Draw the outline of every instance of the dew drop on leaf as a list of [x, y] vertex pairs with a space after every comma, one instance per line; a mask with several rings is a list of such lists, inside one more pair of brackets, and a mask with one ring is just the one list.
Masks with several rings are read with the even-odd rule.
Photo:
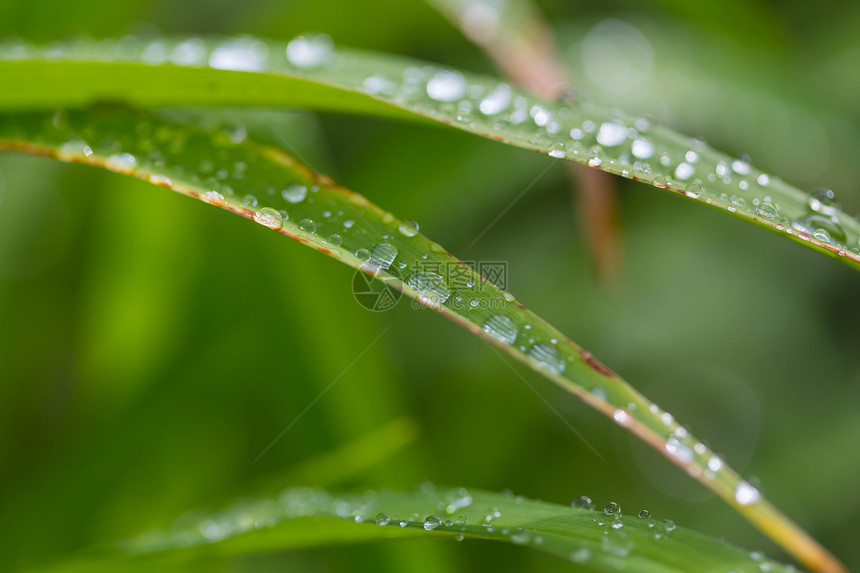
[[758, 490], [748, 482], [742, 481], [736, 488], [734, 493], [735, 499], [740, 505], [750, 505], [756, 503], [760, 498], [760, 494]]
[[321, 66], [330, 58], [333, 46], [332, 40], [328, 35], [321, 34], [310, 36], [298, 36], [289, 43], [286, 49], [286, 57], [291, 65], [301, 68], [312, 68]]
[[407, 237], [411, 237], [416, 236], [419, 230], [419, 224], [413, 220], [408, 220], [401, 223], [398, 229], [401, 234]]
[[674, 434], [667, 439], [664, 445], [666, 452], [671, 456], [682, 463], [688, 463], [693, 460], [693, 450], [680, 441]]
[[281, 191], [281, 196], [287, 201], [294, 204], [302, 201], [305, 199], [307, 192], [307, 187], [299, 184], [292, 184]]
[[283, 216], [276, 210], [268, 207], [261, 209], [254, 214], [254, 221], [271, 229], [280, 229], [283, 224]]
[[531, 358], [538, 366], [547, 370], [554, 374], [560, 374], [564, 372], [565, 368], [565, 364], [558, 351], [552, 344], [542, 342], [534, 345], [529, 349], [528, 353]]
[[494, 338], [506, 344], [513, 344], [516, 339], [518, 330], [512, 319], [505, 315], [498, 314], [492, 316], [485, 321], [482, 326], [482, 330]]
[[435, 529], [442, 525], [442, 521], [437, 516], [431, 515], [426, 517], [423, 524], [423, 528], [428, 531], [434, 530]]
[[465, 79], [461, 73], [452, 71], [442, 70], [436, 73], [428, 82], [426, 88], [427, 95], [433, 100], [445, 102], [451, 102], [459, 99], [465, 95], [466, 89], [466, 83]]

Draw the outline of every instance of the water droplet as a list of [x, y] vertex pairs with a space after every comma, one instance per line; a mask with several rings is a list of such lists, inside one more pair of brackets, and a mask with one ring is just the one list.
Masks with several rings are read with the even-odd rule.
[[126, 171], [132, 171], [137, 165], [137, 160], [132, 154], [122, 152], [110, 155], [105, 161], [105, 166], [111, 170]]
[[689, 197], [694, 198], [698, 198], [702, 196], [703, 190], [702, 180], [695, 179], [686, 186], [685, 194]]
[[808, 204], [811, 210], [825, 215], [832, 216], [838, 215], [841, 210], [841, 206], [836, 200], [835, 194], [832, 190], [825, 188], [821, 188], [812, 193], [808, 198]]
[[657, 176], [654, 180], [654, 185], [661, 188], [666, 188], [668, 187], [668, 183], [666, 178], [662, 176]]
[[831, 242], [829, 238], [844, 244], [846, 240], [846, 234], [838, 219], [834, 216], [826, 216], [817, 214], [813, 214], [804, 218], [792, 221], [792, 227], [800, 231], [814, 235], [816, 231], [822, 230], [826, 232], [828, 237], [827, 242]]
[[746, 175], [750, 173], [751, 167], [749, 163], [748, 158], [740, 158], [733, 161], [731, 166], [733, 171], [740, 175]]
[[760, 494], [758, 490], [746, 481], [743, 481], [736, 487], [734, 495], [737, 502], [741, 505], [750, 505], [760, 501]]
[[482, 330], [494, 338], [506, 344], [513, 344], [516, 339], [518, 330], [512, 319], [505, 315], [497, 314], [489, 318], [483, 323]]
[[671, 532], [675, 530], [676, 529], [676, 525], [672, 520], [668, 519], [667, 519], [663, 521], [663, 525], [666, 532]]
[[363, 248], [359, 248], [361, 249], [356, 250], [354, 254], [358, 259], [368, 263], [371, 259], [373, 254], [368, 250]]
[[604, 508], [604, 514], [611, 516], [620, 515], [621, 513], [621, 509], [619, 504], [615, 502], [609, 502]]
[[681, 180], [686, 180], [693, 176], [695, 172], [695, 168], [688, 163], [680, 163], [675, 170], [675, 177]]
[[640, 137], [633, 141], [631, 151], [634, 156], [640, 159], [646, 159], [651, 157], [654, 153], [655, 149], [653, 144], [648, 138]]
[[430, 531], [435, 529], [442, 525], [442, 521], [437, 516], [431, 515], [424, 520], [423, 527], [425, 530]]
[[316, 224], [313, 220], [309, 219], [304, 219], [299, 222], [299, 226], [304, 232], [312, 234], [316, 232]]
[[375, 521], [377, 525], [388, 526], [391, 522], [391, 518], [388, 514], [384, 513], [379, 513], [376, 517]]
[[554, 158], [565, 158], [565, 147], [563, 143], [556, 141], [551, 144], [548, 148], [548, 155]]
[[585, 496], [581, 496], [573, 500], [572, 507], [576, 509], [587, 510], [593, 510], [594, 508], [593, 502], [590, 497]]
[[723, 467], [723, 460], [716, 456], [712, 456], [708, 461], [708, 469], [715, 473], [719, 472]]
[[330, 58], [333, 46], [332, 38], [324, 34], [309, 36], [298, 36], [289, 43], [286, 49], [286, 56], [289, 62], [293, 65], [300, 68], [312, 68], [317, 67], [323, 64]]
[[427, 271], [413, 273], [407, 280], [407, 284], [419, 293], [419, 300], [423, 303], [432, 306], [438, 306], [445, 303], [450, 296], [450, 290], [445, 280], [439, 275], [435, 273]]
[[253, 195], [248, 194], [244, 196], [240, 202], [243, 207], [250, 209], [255, 209], [258, 203], [257, 198]]
[[774, 220], [778, 215], [778, 210], [776, 206], [772, 203], [768, 201], [764, 201], [757, 205], [755, 211], [757, 215], [765, 219], [770, 220]]
[[167, 187], [171, 187], [173, 184], [172, 180], [167, 176], [156, 174], [148, 176], [148, 181], [154, 184]]
[[211, 68], [238, 71], [259, 71], [264, 69], [268, 53], [268, 49], [265, 43], [247, 38], [240, 38], [227, 42], [217, 47], [211, 52], [208, 62]]
[[623, 126], [616, 123], [606, 122], [600, 125], [596, 138], [597, 142], [605, 146], [611, 147], [619, 145], [625, 141], [626, 137], [626, 128]]
[[60, 147], [60, 152], [72, 155], [82, 155], [89, 158], [93, 153], [93, 149], [83, 141], [75, 140], [64, 142]]
[[688, 463], [692, 461], [694, 456], [692, 449], [680, 441], [677, 437], [673, 435], [668, 438], [665, 443], [665, 449], [668, 454], [682, 463]]
[[223, 206], [225, 203], [225, 198], [221, 194], [216, 191], [210, 191], [203, 194], [203, 199], [212, 205], [217, 206]]
[[294, 204], [302, 201], [306, 198], [307, 192], [307, 187], [299, 184], [292, 184], [281, 191], [281, 196], [287, 201]]
[[380, 243], [374, 247], [371, 260], [372, 264], [386, 270], [389, 269], [398, 253], [397, 249], [388, 243]]
[[460, 99], [465, 95], [466, 89], [466, 83], [465, 79], [461, 73], [453, 71], [441, 70], [436, 73], [428, 82], [426, 88], [427, 95], [433, 100], [445, 102], [451, 102]]
[[558, 351], [555, 347], [547, 343], [537, 343], [529, 349], [528, 354], [537, 365], [549, 371], [554, 374], [561, 374], [565, 369], [565, 364]]
[[511, 102], [511, 88], [506, 84], [500, 84], [483, 98], [479, 105], [479, 109], [482, 114], [490, 116], [498, 114], [508, 108]]
[[[457, 497], [445, 506], [445, 512], [450, 515], [458, 511], [471, 505], [472, 501], [472, 496], [464, 487], [457, 491]], [[458, 525], [463, 525], [466, 523], [459, 523], [460, 519], [466, 520], [461, 516], [458, 520]]]
[[646, 519], [650, 518], [650, 513], [647, 509], [643, 509], [638, 513], [638, 517], [641, 519]]
[[398, 229], [400, 233], [407, 237], [411, 237], [416, 236], [419, 230], [419, 224], [413, 220], [408, 220], [403, 222], [399, 225]]
[[273, 229], [280, 229], [283, 224], [283, 216], [276, 210], [268, 207], [261, 209], [254, 214], [254, 221], [267, 227]]
[[633, 420], [629, 412], [623, 409], [616, 409], [613, 414], [614, 421], [620, 425], [625, 426], [629, 426], [632, 424]]
[[334, 234], [329, 237], [328, 242], [334, 246], [340, 246], [342, 243], [342, 238], [339, 234]]

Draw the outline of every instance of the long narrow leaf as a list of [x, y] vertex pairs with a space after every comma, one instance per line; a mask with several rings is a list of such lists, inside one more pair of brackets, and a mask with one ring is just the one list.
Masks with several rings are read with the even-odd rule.
[[731, 158], [696, 140], [645, 119], [567, 98], [557, 101], [543, 101], [502, 81], [407, 59], [357, 51], [334, 49], [329, 37], [320, 35], [283, 43], [243, 37], [215, 41], [196, 38], [179, 40], [126, 38], [96, 42], [85, 40], [41, 48], [14, 41], [0, 48], [0, 110], [79, 106], [98, 101], [121, 101], [147, 107], [175, 105], [286, 106], [439, 121], [476, 134], [641, 181], [728, 212], [860, 268], [860, 222], [841, 212], [832, 191], [822, 189], [810, 196], [771, 175], [758, 171], [742, 158]]
[[165, 564], [176, 564], [184, 561], [231, 557], [271, 551], [345, 543], [403, 539], [487, 539], [529, 547], [574, 562], [586, 570], [597, 572], [634, 571], [638, 573], [735, 573], [787, 572], [793, 569], [767, 559], [758, 552], [750, 553], [657, 518], [638, 508], [627, 517], [616, 503], [596, 510], [590, 500], [581, 499], [575, 508], [476, 490], [435, 488], [428, 485], [415, 492], [369, 491], [362, 495], [334, 495], [319, 489], [302, 488], [286, 489], [277, 497], [242, 501], [221, 512], [187, 514], [167, 530], [149, 532], [120, 545], [119, 551], [107, 550], [40, 569], [44, 571], [162, 570]]
[[[400, 220], [321, 175], [316, 174], [280, 150], [254, 144], [235, 132], [210, 132], [127, 109], [110, 107], [87, 111], [0, 115], [0, 149], [19, 150], [97, 166], [141, 178], [239, 214], [382, 280], [475, 333], [563, 387], [641, 438], [734, 506], [738, 511], [814, 569], [840, 572], [841, 566], [707, 447], [674, 420], [673, 416], [651, 403], [589, 353], [441, 247], [420, 234], [416, 223]], [[374, 304], [385, 304], [386, 291], [378, 292]]]

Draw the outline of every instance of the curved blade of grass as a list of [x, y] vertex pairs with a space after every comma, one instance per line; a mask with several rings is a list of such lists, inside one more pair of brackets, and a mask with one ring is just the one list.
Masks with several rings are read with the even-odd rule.
[[418, 233], [417, 225], [402, 222], [358, 195], [315, 173], [280, 150], [255, 144], [235, 132], [213, 133], [123, 108], [104, 108], [87, 111], [0, 115], [0, 149], [18, 150], [93, 165], [146, 180], [244, 216], [388, 283], [495, 345], [574, 394], [641, 438], [734, 506], [742, 514], [810, 567], [823, 571], [843, 571], [840, 564], [684, 428], [575, 343], [435, 243]]
[[842, 213], [828, 192], [812, 197], [781, 180], [757, 170], [742, 159], [734, 159], [698, 141], [639, 117], [566, 98], [558, 101], [544, 101], [499, 80], [391, 56], [333, 48], [328, 36], [298, 37], [288, 44], [247, 37], [207, 41], [197, 38], [179, 40], [126, 38], [97, 42], [85, 40], [39, 48], [13, 41], [0, 48], [0, 110], [33, 109], [79, 106], [102, 100], [126, 102], [145, 107], [176, 105], [291, 106], [410, 119], [435, 120], [475, 134], [642, 181], [730, 213], [860, 268], [860, 221]]
[[65, 571], [80, 568], [97, 571], [121, 566], [123, 570], [152, 567], [182, 560], [232, 557], [269, 551], [374, 540], [428, 538], [487, 539], [530, 547], [571, 561], [593, 572], [634, 571], [638, 573], [664, 573], [787, 572], [794, 569], [765, 559], [759, 552], [748, 552], [643, 513], [641, 518], [592, 510], [591, 505], [575, 508], [489, 492], [460, 489], [438, 489], [427, 486], [412, 492], [370, 491], [362, 495], [334, 495], [320, 489], [294, 488], [284, 490], [278, 497], [239, 501], [223, 512], [187, 514], [167, 530], [149, 532], [119, 545], [119, 551], [107, 551], [46, 568], [51, 571]]

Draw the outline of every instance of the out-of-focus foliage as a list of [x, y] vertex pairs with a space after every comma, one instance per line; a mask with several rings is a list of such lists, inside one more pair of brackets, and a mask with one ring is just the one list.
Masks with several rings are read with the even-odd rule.
[[[243, 492], [308, 484], [359, 488], [383, 485], [407, 488], [424, 479], [520, 493], [565, 504], [579, 494], [645, 508], [685, 526], [749, 547], [772, 547], [737, 516], [655, 454], [528, 371], [521, 372], [609, 462], [602, 462], [489, 350], [466, 332], [401, 305], [386, 313], [368, 313], [352, 300], [349, 269], [224, 214], [114, 175], [17, 155], [0, 158], [0, 545], [3, 566], [161, 527], [190, 507], [214, 506]], [[622, 213], [628, 264], [626, 280], [610, 291], [594, 285], [571, 218], [561, 170], [551, 166], [530, 191], [473, 246], [465, 247], [552, 161], [467, 136], [364, 119], [285, 112], [224, 113], [251, 121], [253, 135], [277, 143], [277, 131], [313, 166], [393, 212], [419, 219], [423, 229], [465, 259], [508, 262], [509, 289], [691, 426], [732, 464], [761, 478], [763, 491], [850, 565], [860, 563], [853, 532], [860, 526], [860, 496], [856, 496], [860, 347], [854, 271], [732, 219], [622, 181]], [[848, 213], [860, 212], [856, 183], [860, 148], [856, 63], [860, 47], [860, 9], [843, 2], [735, 2], [721, 4], [619, 0], [611, 3], [545, 2], [584, 92], [636, 112], [650, 113], [731, 153], [749, 154], [757, 165], [805, 188], [834, 187]], [[339, 2], [68, 2], [0, 3], [0, 33], [45, 42], [79, 33], [113, 37], [146, 22], [171, 33], [254, 33], [282, 39], [322, 30], [342, 44], [401, 53], [484, 72], [491, 65], [441, 18], [421, 3], [378, 2], [359, 13]], [[225, 563], [224, 569], [253, 570], [289, 566], [320, 570], [451, 570], [565, 567], [553, 558], [511, 547], [419, 541], [277, 555]], [[355, 443], [387, 457], [359, 471], [290, 473], [296, 464], [313, 469], [316, 457], [368, 435], [376, 438]], [[393, 321], [393, 326], [278, 443], [253, 465], [258, 454]], [[414, 420], [420, 435], [409, 444], [378, 430], [405, 413]], [[595, 52], [620, 29], [627, 49]], [[567, 302], [572, 295], [592, 301], [575, 309]], [[315, 282], [290, 280], [298, 274], [319, 277]]]

